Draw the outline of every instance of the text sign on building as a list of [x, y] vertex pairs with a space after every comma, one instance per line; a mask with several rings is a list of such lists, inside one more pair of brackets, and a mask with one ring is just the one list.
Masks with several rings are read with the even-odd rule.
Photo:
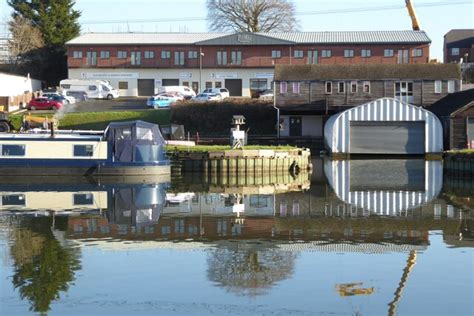
[[249, 34], [238, 34], [237, 37], [237, 41], [240, 43], [247, 43], [247, 44], [252, 42], [252, 36]]
[[215, 78], [218, 79], [234, 79], [238, 78], [238, 77], [237, 73], [215, 73]]
[[191, 79], [192, 77], [192, 73], [190, 72], [180, 72], [179, 74], [179, 78], [184, 79]]
[[260, 79], [273, 79], [273, 73], [255, 73], [255, 78]]
[[139, 73], [81, 73], [81, 78], [86, 79], [135, 79], [139, 77]]

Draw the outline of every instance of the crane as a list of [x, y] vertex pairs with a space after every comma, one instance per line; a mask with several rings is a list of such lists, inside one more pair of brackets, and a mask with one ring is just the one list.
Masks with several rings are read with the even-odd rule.
[[414, 7], [411, 1], [412, 0], [405, 0], [406, 6], [408, 10], [409, 15], [412, 21], [412, 29], [416, 31], [418, 31], [420, 30], [420, 26], [416, 15]]

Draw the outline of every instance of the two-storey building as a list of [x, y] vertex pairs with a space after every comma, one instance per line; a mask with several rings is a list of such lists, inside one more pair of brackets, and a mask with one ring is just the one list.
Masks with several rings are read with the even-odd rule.
[[84, 34], [67, 42], [69, 78], [76, 79], [84, 78], [91, 79], [95, 78], [109, 80], [113, 86], [117, 88], [122, 96], [146, 96], [157, 92], [161, 86], [172, 85], [186, 85], [199, 92], [205, 88], [226, 87], [232, 96], [251, 96], [257, 91], [271, 88], [275, 65], [336, 64], [421, 64], [429, 62], [429, 52], [430, 40], [424, 31], [368, 31], [364, 32], [302, 32], [280, 33], [93, 33]]

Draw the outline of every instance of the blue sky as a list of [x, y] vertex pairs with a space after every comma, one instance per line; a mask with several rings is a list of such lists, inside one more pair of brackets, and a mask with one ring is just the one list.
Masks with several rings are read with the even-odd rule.
[[[167, 32], [171, 31], [202, 32], [207, 31], [205, 0], [76, 0], [76, 8], [82, 12], [80, 20], [83, 32], [121, 32], [132, 31]], [[294, 0], [301, 31], [336, 31], [359, 30], [402, 30], [411, 29], [411, 22], [404, 4], [405, 0]], [[422, 29], [426, 31], [432, 40], [431, 53], [432, 58], [442, 59], [443, 35], [451, 29], [458, 28], [474, 28], [474, 0], [411, 0], [414, 4]], [[3, 23], [8, 20], [11, 12], [5, 0], [0, 1], [0, 18]], [[375, 7], [393, 7], [393, 9], [386, 9], [374, 11], [353, 11], [354, 8], [373, 8]], [[437, 3], [445, 5], [430, 6]], [[344, 9], [348, 12], [339, 12]]]

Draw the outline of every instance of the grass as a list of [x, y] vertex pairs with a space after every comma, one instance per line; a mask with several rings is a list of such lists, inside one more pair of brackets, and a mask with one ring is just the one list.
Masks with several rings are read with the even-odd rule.
[[459, 150], [453, 150], [446, 152], [449, 154], [463, 154], [470, 155], [474, 154], [474, 149], [463, 149]]
[[[232, 149], [230, 145], [197, 145], [195, 146], [169, 146], [169, 150], [183, 151], [198, 152], [214, 152], [228, 150]], [[285, 151], [295, 149], [297, 149], [297, 147], [286, 145], [279, 146], [261, 145], [248, 145], [242, 149], [249, 150], [266, 150]]]
[[[109, 111], [103, 112], [93, 112], [71, 113], [65, 114], [59, 121], [59, 129], [71, 129], [94, 130], [104, 130], [110, 122], [139, 120], [162, 125], [170, 124], [170, 110], [137, 110], [135, 111], [121, 111], [113, 112]], [[12, 115], [10, 118], [15, 129], [18, 130], [21, 125], [23, 115]], [[39, 116], [47, 116], [45, 115], [36, 115]]]

